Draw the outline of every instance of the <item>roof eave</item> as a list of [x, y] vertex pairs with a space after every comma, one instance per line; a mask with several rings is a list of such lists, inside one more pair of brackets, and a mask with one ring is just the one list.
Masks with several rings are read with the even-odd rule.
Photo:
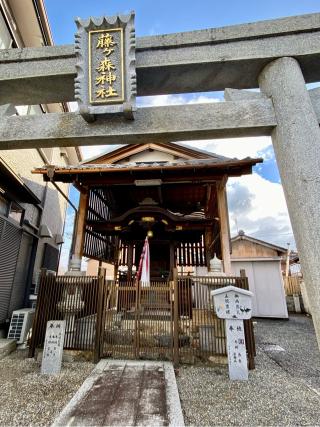
[[[263, 158], [258, 158], [254, 159], [233, 160], [221, 162], [203, 163], [198, 164], [196, 163], [188, 163], [169, 165], [158, 165], [154, 166], [150, 165], [146, 166], [132, 166], [113, 168], [103, 168], [99, 163], [95, 169], [92, 163], [90, 168], [78, 167], [71, 168], [66, 168], [58, 166], [49, 166], [54, 169], [54, 173], [58, 175], [65, 174], [88, 174], [96, 173], [105, 174], [119, 172], [130, 172], [139, 171], [143, 172], [152, 171], [181, 170], [204, 169], [224, 169], [240, 167], [246, 168], [257, 164], [263, 162]], [[32, 173], [37, 174], [47, 174], [48, 168], [46, 167], [33, 169]]]

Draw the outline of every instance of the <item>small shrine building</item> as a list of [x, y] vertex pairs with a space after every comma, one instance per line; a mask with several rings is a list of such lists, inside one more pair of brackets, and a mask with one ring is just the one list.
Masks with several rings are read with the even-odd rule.
[[169, 280], [175, 266], [181, 273], [188, 267], [208, 267], [210, 259], [216, 254], [223, 262], [223, 268], [226, 275], [231, 274], [230, 259], [230, 238], [226, 192], [226, 185], [228, 178], [252, 173], [252, 167], [263, 160], [248, 158], [241, 160], [224, 157], [176, 143], [150, 143], [144, 144], [127, 145], [74, 166], [45, 166], [34, 171], [43, 175], [45, 181], [52, 180], [57, 183], [71, 183], [80, 191], [80, 202], [73, 243], [70, 266], [72, 270], [80, 270], [82, 256], [114, 265], [115, 278], [119, 277], [119, 273], [126, 271], [126, 280], [133, 279], [138, 266], [145, 236], [150, 236], [150, 280]]

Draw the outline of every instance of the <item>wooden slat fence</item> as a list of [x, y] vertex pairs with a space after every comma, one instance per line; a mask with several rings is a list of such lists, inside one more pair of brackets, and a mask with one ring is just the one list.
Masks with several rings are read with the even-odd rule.
[[[96, 361], [101, 357], [157, 359], [191, 363], [208, 361], [210, 356], [226, 356], [225, 321], [216, 317], [210, 291], [230, 285], [244, 289], [248, 289], [247, 277], [180, 277], [170, 282], [153, 282], [146, 284], [131, 282], [105, 281], [103, 275], [87, 277], [79, 276], [50, 276], [42, 275], [41, 279], [30, 350], [31, 358], [34, 354], [35, 348], [43, 346], [47, 321], [66, 318], [67, 324], [64, 348], [90, 351], [94, 352]], [[245, 335], [250, 369], [254, 367], [255, 348], [252, 321], [245, 322]]]
[[95, 231], [92, 226], [93, 222], [103, 222], [109, 219], [111, 214], [106, 202], [107, 198], [107, 189], [99, 188], [89, 189], [89, 193], [86, 218], [91, 224], [86, 224], [83, 251], [83, 256], [94, 259], [109, 262], [113, 262], [115, 253], [115, 238], [99, 232]]
[[35, 316], [32, 329], [32, 337], [29, 351], [30, 357], [34, 356], [35, 348], [42, 347], [45, 339], [46, 325], [49, 320], [59, 320], [66, 319], [66, 330], [64, 344], [64, 349], [74, 349], [88, 351], [93, 351], [95, 347], [96, 324], [99, 283], [102, 279], [97, 276], [66, 276], [46, 275], [44, 272], [41, 276]]
[[140, 283], [138, 287], [136, 282], [121, 283], [117, 282], [109, 282], [105, 288], [104, 303], [105, 310], [102, 314], [102, 335], [100, 353], [101, 357], [158, 359], [167, 360], [172, 360], [172, 321], [171, 290], [170, 283], [154, 282], [147, 284]]
[[301, 287], [300, 285], [302, 281], [303, 280], [301, 276], [289, 276], [287, 277], [285, 276], [283, 277], [285, 292], [287, 296], [297, 295], [301, 295]]
[[182, 242], [177, 246], [175, 254], [177, 264], [181, 267], [200, 266], [207, 266], [204, 240], [204, 236], [202, 235], [198, 242]]
[[[178, 278], [178, 285], [179, 335], [179, 359], [183, 361], [189, 361], [198, 360], [203, 361], [207, 360], [211, 356], [221, 356], [227, 354], [225, 328], [225, 320], [217, 318], [214, 308], [213, 301], [211, 297], [211, 291], [223, 287], [231, 285], [242, 289], [249, 290], [248, 281], [247, 277], [233, 277], [191, 276]], [[252, 320], [244, 320], [245, 336], [250, 370], [254, 368], [254, 358], [256, 352]], [[185, 341], [190, 345], [180, 345]]]

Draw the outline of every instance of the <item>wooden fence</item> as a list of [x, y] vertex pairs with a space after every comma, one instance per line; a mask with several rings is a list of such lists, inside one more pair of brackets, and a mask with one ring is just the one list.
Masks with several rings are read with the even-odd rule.
[[33, 358], [36, 347], [42, 347], [44, 343], [47, 322], [50, 320], [61, 320], [66, 319], [66, 328], [64, 344], [64, 349], [75, 349], [87, 351], [94, 351], [95, 347], [96, 326], [99, 284], [102, 284], [104, 279], [97, 276], [66, 276], [46, 275], [45, 270], [41, 276], [34, 321], [32, 328], [32, 336], [29, 351], [29, 356]]
[[[226, 356], [225, 321], [216, 317], [210, 292], [215, 289], [230, 285], [244, 289], [248, 289], [247, 277], [175, 277], [175, 280], [168, 282], [152, 282], [147, 284], [131, 282], [105, 281], [103, 277], [49, 276], [42, 275], [41, 279], [30, 349], [30, 357], [34, 356], [35, 348], [43, 346], [47, 320], [66, 319], [66, 331], [64, 348], [94, 351], [96, 361], [101, 357], [173, 360], [176, 364], [183, 362], [195, 363], [196, 361], [205, 362], [212, 356]], [[250, 370], [254, 368], [255, 345], [252, 325], [252, 321], [248, 319], [245, 323], [245, 336]]]
[[293, 276], [287, 276], [289, 277], [283, 276], [283, 277], [285, 292], [287, 296], [297, 295], [301, 295], [301, 287], [300, 285], [302, 281], [303, 280], [301, 276], [295, 276], [297, 275]]

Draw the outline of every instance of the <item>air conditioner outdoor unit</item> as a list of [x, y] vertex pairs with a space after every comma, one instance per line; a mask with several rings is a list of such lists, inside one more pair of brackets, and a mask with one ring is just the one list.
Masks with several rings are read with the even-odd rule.
[[25, 342], [27, 338], [27, 335], [32, 325], [33, 320], [35, 312], [35, 308], [27, 308], [13, 311], [8, 334], [8, 339], [13, 339], [17, 340], [17, 344], [21, 344]]

